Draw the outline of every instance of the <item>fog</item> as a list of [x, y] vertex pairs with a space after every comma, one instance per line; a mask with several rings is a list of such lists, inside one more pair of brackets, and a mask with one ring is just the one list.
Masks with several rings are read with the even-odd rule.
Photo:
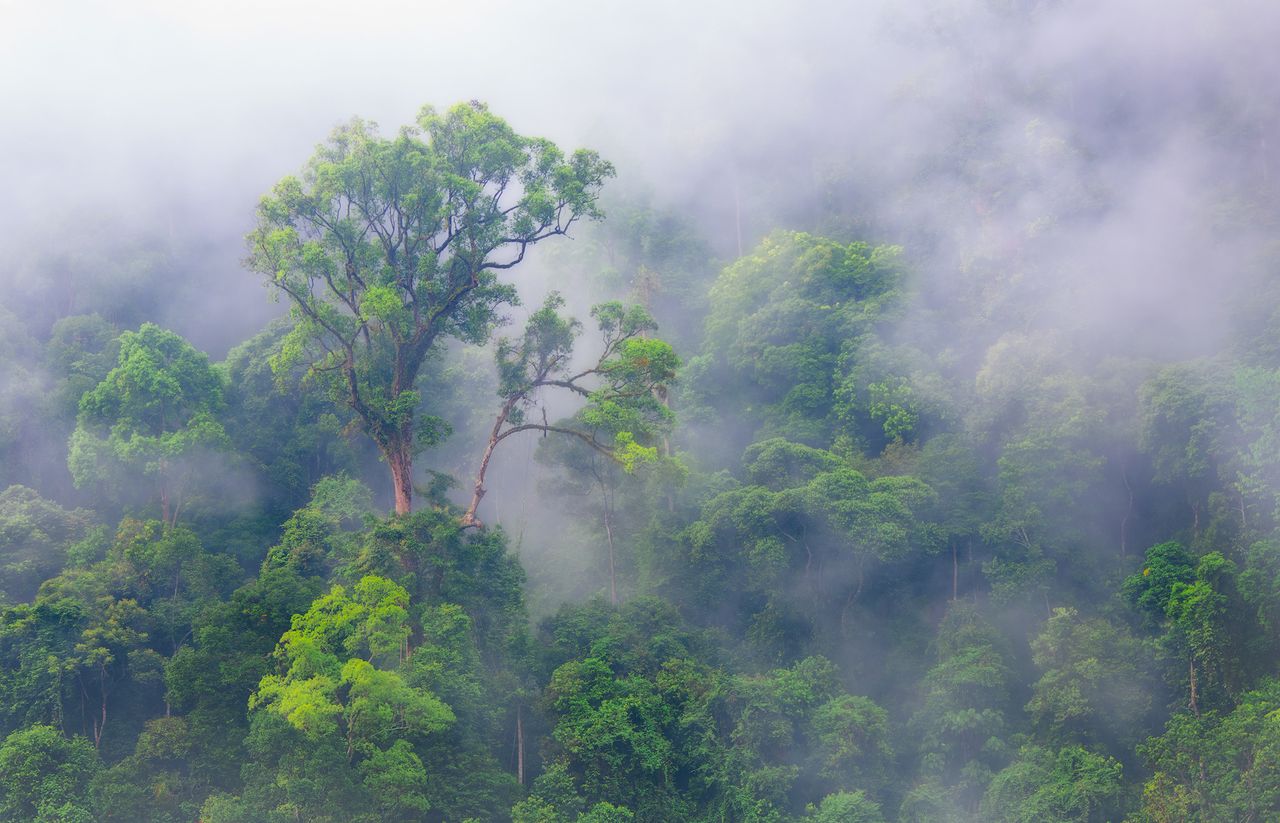
[[[429, 107], [481, 100], [520, 133], [596, 150], [618, 170], [600, 198], [608, 218], [539, 243], [508, 278], [522, 297], [494, 335], [515, 335], [552, 289], [583, 324], [575, 361], [592, 365], [600, 344], [588, 310], [599, 299], [644, 300], [689, 368], [661, 398], [675, 411], [675, 429], [647, 433], [664, 457], [634, 475], [533, 431], [504, 442], [491, 463], [478, 529], [456, 532], [434, 472], [456, 480], [448, 499], [463, 506], [499, 404], [492, 351], [448, 340], [423, 369], [420, 414], [445, 417], [453, 435], [416, 458], [419, 511], [451, 540], [510, 548], [530, 579], [501, 578], [512, 619], [535, 626], [565, 603], [608, 598], [614, 559], [622, 605], [652, 594], [719, 649], [704, 662], [752, 679], [813, 653], [835, 662], [843, 686], [885, 704], [902, 745], [884, 762], [898, 783], [876, 800], [894, 806], [932, 774], [920, 721], [945, 675], [945, 616], [973, 608], [1002, 635], [1000, 745], [973, 745], [993, 773], [1011, 762], [1022, 739], [1057, 748], [1071, 736], [1037, 736], [1028, 699], [1054, 663], [1033, 662], [1032, 642], [1056, 607], [1076, 607], [1143, 647], [1133, 688], [1153, 695], [1151, 708], [1117, 724], [1133, 809], [1149, 775], [1135, 744], [1181, 708], [1184, 664], [1158, 619], [1122, 601], [1146, 547], [1180, 539], [1195, 560], [1217, 550], [1250, 575], [1247, 624], [1274, 646], [1263, 580], [1280, 513], [1277, 396], [1280, 127], [1280, 4], [1251, 0], [862, 0], [445, 2], [0, 0], [0, 449], [10, 478], [68, 506], [93, 505], [102, 521], [145, 513], [154, 489], [114, 482], [76, 490], [66, 464], [77, 399], [115, 362], [109, 336], [151, 320], [179, 333], [218, 362], [288, 309], [243, 262], [258, 199], [285, 175], [296, 173], [334, 126], [358, 115], [392, 135]], [[245, 574], [293, 559], [279, 528], [317, 479], [345, 467], [370, 484], [380, 512], [392, 506], [387, 473], [370, 438], [341, 406], [262, 366], [285, 332], [282, 324], [224, 365], [235, 457], [200, 457], [184, 516]], [[784, 230], [901, 248], [903, 280], [877, 271], [872, 298], [847, 292], [763, 322], [742, 307], [741, 337], [821, 327], [762, 378], [720, 358], [703, 339], [715, 275]], [[355, 513], [328, 547], [298, 549], [317, 587], [363, 574], [364, 551], [406, 521], [368, 521], [357, 539]], [[780, 433], [835, 482], [809, 490], [807, 468], [773, 484], [741, 456], [746, 445]], [[546, 670], [494, 699], [494, 719], [514, 708], [554, 756]], [[581, 394], [546, 390], [527, 420], [554, 421], [581, 408]], [[634, 249], [654, 240], [646, 231], [671, 235], [670, 270], [650, 271]], [[905, 394], [905, 440], [871, 411], [877, 379], [890, 415]], [[103, 345], [56, 340], [58, 319], [93, 312], [79, 332]], [[865, 496], [880, 495], [843, 524], [830, 511]], [[1102, 695], [1095, 719], [1126, 710], [1124, 696]], [[534, 638], [550, 661], [563, 638]], [[525, 734], [492, 721], [494, 740]], [[1160, 386], [1161, 366], [1185, 368]]]
[[[260, 288], [238, 265], [256, 198], [278, 178], [297, 169], [333, 124], [356, 114], [391, 130], [411, 120], [418, 107], [481, 98], [522, 131], [599, 149], [622, 170], [617, 187], [645, 187], [691, 216], [726, 259], [776, 224], [803, 227], [817, 200], [832, 198], [869, 239], [902, 240], [933, 277], [952, 280], [958, 248], [984, 238], [1008, 250], [1029, 240], [1035, 220], [1052, 226], [1052, 252], [1036, 256], [1047, 293], [1063, 299], [1047, 310], [1095, 316], [1104, 326], [1162, 315], [1175, 328], [1213, 335], [1216, 283], [1249, 248], [1206, 248], [1222, 227], [1202, 211], [1206, 193], [1271, 176], [1277, 111], [1265, 88], [1280, 67], [1273, 45], [1280, 12], [1262, 3], [948, 2], [886, 3], [482, 3], [460, 4], [293, 2], [4, 4], [0, 41], [0, 101], [6, 113], [0, 169], [9, 190], [1, 204], [8, 278], [33, 243], [57, 246], [105, 223], [115, 234], [147, 230], [191, 239], [201, 261], [182, 260], [204, 310], [170, 320], [204, 347], [219, 351], [254, 330], [271, 310]], [[963, 148], [977, 157], [966, 179], [930, 179], [931, 160]], [[1153, 309], [1148, 300], [1152, 277], [1187, 295]]]
[[[722, 265], [778, 227], [903, 245], [914, 272], [916, 300], [897, 333], [901, 341], [928, 340], [942, 325], [965, 336], [933, 343], [971, 379], [999, 352], [1037, 330], [1061, 331], [1080, 368], [1114, 353], [1161, 359], [1209, 353], [1232, 341], [1226, 312], [1253, 288], [1259, 260], [1268, 252], [1280, 114], [1265, 85], [1280, 72], [1280, 9], [1259, 3], [1062, 2], [943, 0], [906, 5], [886, 2], [422, 3], [243, 2], [66, 2], [0, 5], [0, 103], [6, 113], [0, 168], [9, 192], [0, 202], [0, 281], [28, 306], [30, 332], [41, 337], [57, 313], [48, 306], [100, 279], [118, 285], [147, 268], [134, 297], [162, 316], [136, 316], [127, 304], [115, 308], [122, 323], [155, 318], [218, 357], [284, 309], [240, 263], [256, 199], [283, 175], [297, 170], [332, 126], [353, 115], [378, 121], [387, 133], [412, 120], [419, 107], [479, 98], [523, 132], [600, 150], [620, 170], [611, 192], [639, 194], [685, 218]], [[548, 289], [572, 285], [541, 248], [513, 276], [532, 307]], [[466, 439], [445, 462], [465, 479]], [[571, 309], [584, 316], [587, 300], [570, 287]], [[697, 328], [666, 331], [696, 341]]]

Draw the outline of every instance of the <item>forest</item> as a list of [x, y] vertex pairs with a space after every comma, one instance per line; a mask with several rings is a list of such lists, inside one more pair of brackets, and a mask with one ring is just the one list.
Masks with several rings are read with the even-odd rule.
[[[657, 4], [598, 22], [575, 0], [555, 25], [531, 9], [424, 11], [390, 2], [403, 24], [380, 44], [354, 42], [385, 25], [331, 2], [285, 3], [250, 26], [205, 10], [13, 12], [0, 72], [42, 63], [46, 78], [0, 89], [14, 120], [0, 172], [11, 184], [0, 235], [0, 821], [48, 823], [1263, 823], [1280, 819], [1280, 110], [1267, 78], [1280, 77], [1280, 13], [1238, 0], [1211, 7], [1139, 0], [929, 0], [919, 3]], [[211, 74], [200, 61], [235, 47], [259, 53]], [[451, 33], [425, 57], [409, 46], [439, 23]], [[345, 44], [380, 67], [322, 63]], [[116, 25], [134, 63], [100, 36]]]

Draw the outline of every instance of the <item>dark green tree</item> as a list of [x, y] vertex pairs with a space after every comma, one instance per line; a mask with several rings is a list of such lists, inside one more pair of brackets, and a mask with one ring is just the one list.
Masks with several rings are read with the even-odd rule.
[[1088, 823], [1116, 820], [1123, 809], [1122, 767], [1116, 760], [1078, 746], [1067, 747], [1057, 751], [1033, 746], [1023, 747], [1014, 761], [994, 777], [983, 798], [981, 809], [981, 819], [1002, 823]]
[[68, 558], [68, 551], [73, 545], [89, 537], [92, 526], [92, 513], [85, 509], [68, 510], [40, 496], [35, 490], [22, 486], [11, 486], [0, 493], [0, 592], [6, 599], [20, 601], [31, 600], [41, 582], [61, 571]]
[[89, 823], [96, 819], [91, 813], [88, 800], [89, 783], [101, 766], [92, 743], [81, 737], [68, 739], [57, 729], [44, 725], [36, 725], [8, 735], [0, 746], [0, 820], [12, 823]]

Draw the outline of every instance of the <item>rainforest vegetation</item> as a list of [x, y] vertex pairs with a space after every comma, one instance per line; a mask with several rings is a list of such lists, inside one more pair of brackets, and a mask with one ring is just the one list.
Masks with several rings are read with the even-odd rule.
[[[855, 129], [812, 121], [716, 138], [682, 188], [655, 183], [667, 162], [539, 136], [493, 104], [434, 99], [402, 124], [353, 118], [306, 137], [312, 154], [271, 155], [271, 178], [235, 217], [238, 236], [206, 232], [196, 212], [142, 223], [72, 203], [55, 235], [11, 231], [3, 243], [0, 302], [0, 821], [55, 823], [481, 823], [1052, 823], [1280, 820], [1280, 220], [1280, 105], [1240, 77], [1263, 64], [1236, 3], [1205, 29], [1187, 25], [1141, 59], [1106, 39], [1071, 47], [1073, 73], [978, 54], [1028, 55], [1098, 10], [1088, 3], [943, 3], [880, 31], [961, 74], [898, 84]], [[208, 296], [233, 290], [262, 308], [245, 326]], [[221, 247], [241, 263], [214, 271]]]

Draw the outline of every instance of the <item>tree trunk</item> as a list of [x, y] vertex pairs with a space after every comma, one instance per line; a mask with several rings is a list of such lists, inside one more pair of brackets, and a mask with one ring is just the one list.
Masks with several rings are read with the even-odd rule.
[[857, 583], [856, 588], [849, 593], [842, 608], [840, 616], [840, 624], [842, 632], [847, 630], [847, 614], [849, 609], [858, 598], [863, 588], [865, 580], [865, 555], [859, 553], [857, 567]]
[[1200, 716], [1198, 705], [1198, 694], [1197, 673], [1193, 656], [1189, 662], [1189, 675], [1190, 697], [1189, 706], [1196, 717]]
[[515, 399], [509, 399], [502, 407], [497, 417], [484, 451], [474, 483], [472, 500], [461, 521], [464, 526], [468, 527], [481, 525], [476, 515], [478, 507], [486, 492], [484, 484], [488, 467], [497, 444], [501, 438], [502, 428], [505, 424], [515, 403]]
[[615, 547], [610, 512], [607, 504], [604, 515], [604, 524], [607, 536], [609, 549], [609, 566], [610, 600], [611, 605], [616, 606], [618, 602], [616, 584], [615, 553]]
[[952, 556], [952, 601], [958, 600], [958, 559], [956, 543], [953, 540], [951, 544]]
[[384, 454], [391, 471], [395, 500], [395, 511], [397, 515], [406, 515], [412, 512], [412, 454], [408, 444], [398, 437], [384, 448]]
[[518, 783], [523, 786], [525, 782], [524, 777], [524, 745], [522, 715], [522, 706], [518, 702], [517, 707], [516, 725], [517, 745], [517, 775]]
[[107, 692], [105, 668], [100, 665], [100, 720], [95, 720], [93, 725], [95, 749], [100, 749], [101, 741], [107, 719]]
[[[966, 570], [967, 574], [967, 579], [971, 580], [973, 576], [974, 555], [972, 538], [971, 537], [966, 540], [967, 556]], [[976, 605], [978, 603], [980, 586], [970, 585], [969, 589], [972, 595], [973, 601]]]

